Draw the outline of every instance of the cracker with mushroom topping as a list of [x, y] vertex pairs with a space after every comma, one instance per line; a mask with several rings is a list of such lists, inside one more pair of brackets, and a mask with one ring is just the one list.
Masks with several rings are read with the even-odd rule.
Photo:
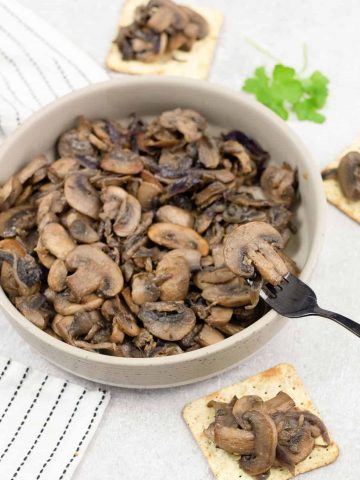
[[323, 181], [326, 197], [329, 203], [330, 203], [336, 207], [352, 219], [359, 223], [360, 223], [360, 200], [352, 200], [346, 197], [343, 192], [335, 172], [339, 165], [340, 161], [347, 153], [354, 152], [360, 153], [360, 136], [354, 142], [339, 155], [336, 160], [335, 160], [325, 167], [322, 172], [323, 177]]
[[[172, 54], [151, 63], [147, 63], [135, 60], [125, 60], [116, 43], [112, 43], [106, 60], [106, 64], [108, 68], [114, 71], [128, 74], [173, 75], [188, 77], [193, 78], [206, 79], [208, 76], [217, 41], [223, 20], [223, 16], [220, 11], [207, 7], [194, 7], [190, 5], [192, 10], [200, 14], [207, 21], [209, 28], [209, 32], [207, 36], [201, 40], [195, 42], [190, 51], [183, 51], [177, 50]], [[149, 0], [126, 0], [123, 7], [119, 24], [119, 28], [131, 24], [134, 18], [136, 8], [143, 5], [147, 4]]]
[[[253, 480], [253, 478], [240, 469], [238, 457], [219, 448], [205, 436], [204, 431], [214, 419], [214, 409], [206, 405], [212, 400], [229, 402], [235, 394], [239, 398], [245, 395], [257, 395], [266, 400], [272, 398], [280, 391], [287, 393], [301, 409], [307, 410], [317, 415], [318, 414], [294, 368], [288, 364], [281, 364], [276, 366], [249, 378], [240, 383], [227, 387], [192, 402], [184, 407], [183, 416], [193, 435], [200, 447], [216, 479], [221, 480]], [[327, 447], [319, 436], [315, 443], [315, 447], [309, 456], [295, 467], [295, 475], [307, 472], [334, 462], [338, 456], [338, 448], [333, 439]], [[268, 480], [286, 480], [292, 478], [292, 474], [284, 468], [271, 468]]]

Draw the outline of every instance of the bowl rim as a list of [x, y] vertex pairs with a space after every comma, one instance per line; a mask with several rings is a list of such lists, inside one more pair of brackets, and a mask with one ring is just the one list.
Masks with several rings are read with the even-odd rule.
[[[312, 155], [302, 141], [283, 120], [270, 110], [255, 100], [249, 95], [222, 85], [206, 81], [174, 76], [168, 77], [161, 77], [149, 75], [139, 77], [121, 78], [112, 79], [90, 85], [69, 93], [55, 100], [32, 115], [6, 139], [0, 147], [0, 160], [6, 156], [6, 151], [12, 147], [31, 126], [43, 117], [67, 105], [77, 99], [102, 92], [110, 88], [120, 88], [135, 85], [143, 86], [151, 84], [164, 85], [201, 89], [209, 94], [219, 94], [241, 103], [247, 107], [274, 124], [283, 135], [288, 137], [301, 156], [309, 179], [314, 187], [315, 202], [318, 208], [318, 213], [308, 257], [299, 277], [306, 282], [309, 278], [314, 268], [323, 243], [325, 228], [325, 197], [322, 185], [320, 171], [313, 168], [316, 163]], [[180, 364], [203, 358], [232, 346], [237, 343], [250, 337], [254, 332], [259, 331], [275, 320], [278, 315], [275, 311], [271, 310], [253, 324], [238, 333], [227, 338], [218, 343], [189, 352], [171, 356], [142, 358], [135, 358], [119, 357], [89, 352], [56, 339], [27, 320], [14, 306], [0, 286], [0, 306], [20, 327], [39, 340], [63, 354], [73, 356], [80, 360], [93, 361], [97, 363], [114, 366], [130, 366], [139, 367]]]

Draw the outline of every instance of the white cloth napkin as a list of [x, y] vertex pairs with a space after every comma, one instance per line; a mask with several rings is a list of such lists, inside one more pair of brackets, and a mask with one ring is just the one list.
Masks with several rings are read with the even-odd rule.
[[109, 393], [101, 390], [90, 391], [59, 378], [46, 375], [12, 360], [0, 357], [0, 480], [67, 480], [71, 478], [99, 424], [110, 397]]
[[[99, 390], [90, 391], [61, 379], [43, 374], [12, 360], [0, 358], [0, 480], [69, 480], [80, 461], [100, 421], [110, 397], [108, 393]], [[106, 72], [89, 57], [28, 10], [13, 0], [0, 0], [0, 142], [29, 116], [42, 106], [71, 91], [108, 78]]]
[[105, 71], [86, 54], [27, 9], [20, 5], [14, 0], [0, 0], [0, 141], [35, 111], [59, 97], [71, 91], [99, 81], [103, 81], [109, 78]]

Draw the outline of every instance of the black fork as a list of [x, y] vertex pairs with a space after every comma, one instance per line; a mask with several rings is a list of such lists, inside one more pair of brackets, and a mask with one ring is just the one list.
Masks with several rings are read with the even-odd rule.
[[316, 295], [313, 290], [299, 279], [290, 273], [288, 273], [277, 287], [270, 284], [266, 284], [262, 286], [261, 296], [267, 304], [280, 314], [286, 317], [295, 318], [315, 315], [331, 319], [346, 328], [359, 337], [360, 337], [360, 324], [346, 317], [336, 313], [323, 309], [318, 306]]

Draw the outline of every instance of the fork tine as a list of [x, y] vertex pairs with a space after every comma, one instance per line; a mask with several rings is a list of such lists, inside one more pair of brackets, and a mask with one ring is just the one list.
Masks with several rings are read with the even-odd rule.
[[262, 290], [268, 298], [276, 298], [276, 291], [274, 287], [270, 284], [265, 284], [262, 286]]

